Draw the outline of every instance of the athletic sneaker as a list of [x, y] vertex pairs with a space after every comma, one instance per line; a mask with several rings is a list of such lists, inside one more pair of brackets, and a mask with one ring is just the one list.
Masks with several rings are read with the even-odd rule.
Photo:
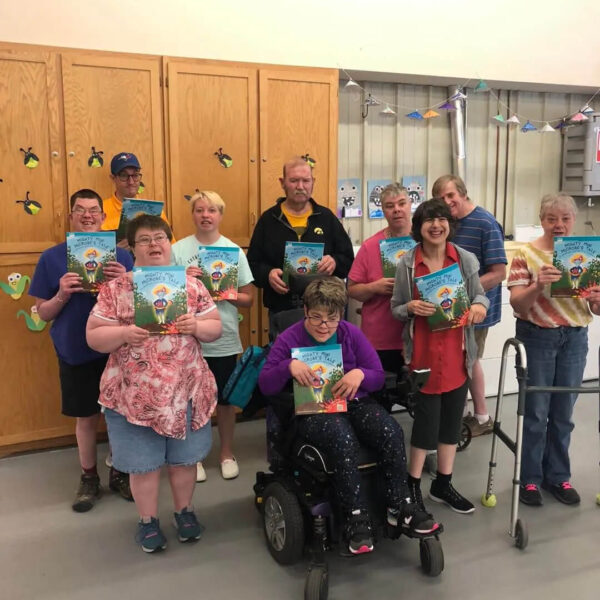
[[134, 499], [130, 489], [129, 474], [121, 472], [112, 467], [111, 468], [109, 474], [109, 488], [113, 491], [117, 493], [123, 498], [129, 501], [133, 501]]
[[90, 511], [93, 507], [96, 500], [100, 497], [101, 493], [100, 480], [98, 474], [84, 474], [81, 475], [79, 486], [76, 494], [76, 498], [72, 506], [73, 511], [80, 513]]
[[179, 513], [175, 512], [174, 517], [173, 524], [177, 530], [178, 538], [180, 542], [186, 542], [199, 540], [205, 528], [199, 523], [193, 510], [194, 509], [189, 510], [185, 508]]
[[519, 491], [519, 498], [520, 502], [527, 505], [536, 506], [541, 506], [543, 503], [543, 499], [540, 491], [537, 485], [532, 483], [528, 483], [530, 484], [521, 485]]
[[151, 517], [149, 521], [140, 520], [138, 523], [138, 530], [135, 537], [136, 541], [141, 547], [144, 552], [151, 553], [160, 550], [165, 550], [167, 543], [166, 538], [160, 528], [159, 521], [157, 518]]
[[394, 527], [400, 526], [402, 531], [410, 536], [428, 535], [437, 531], [440, 527], [431, 514], [421, 509], [417, 504], [406, 502], [402, 504], [400, 509], [387, 508], [387, 520], [388, 524]]
[[580, 504], [580, 496], [574, 487], [567, 481], [557, 484], [550, 484], [546, 482], [542, 482], [542, 488], [550, 492], [556, 499], [565, 504], [570, 505]]
[[471, 502], [463, 496], [449, 483], [445, 489], [435, 485], [438, 481], [437, 479], [432, 482], [429, 494], [429, 498], [434, 501], [440, 503], [444, 503], [456, 512], [463, 514], [468, 514], [474, 512], [475, 508]]
[[346, 522], [344, 534], [348, 543], [349, 551], [353, 554], [359, 554], [371, 552], [373, 549], [373, 535], [370, 520], [366, 512], [356, 509], [351, 512]]
[[479, 423], [478, 419], [473, 415], [469, 414], [462, 421], [468, 425], [472, 435], [472, 437], [476, 437], [492, 433], [494, 423], [492, 418], [488, 416], [488, 420], [484, 424]]

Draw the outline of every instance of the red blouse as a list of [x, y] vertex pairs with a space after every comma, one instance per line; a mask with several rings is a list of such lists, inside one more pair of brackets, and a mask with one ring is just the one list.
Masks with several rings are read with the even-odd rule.
[[[427, 394], [439, 394], [451, 391], [463, 385], [467, 376], [463, 326], [434, 332], [430, 330], [426, 317], [416, 316], [414, 320], [413, 343], [413, 351], [410, 366], [411, 370], [430, 368], [431, 372], [429, 379], [421, 391]], [[424, 263], [421, 246], [416, 246], [414, 277], [430, 274], [430, 268]], [[447, 243], [443, 268], [447, 267], [459, 261], [457, 251], [452, 245]], [[415, 284], [413, 291], [413, 297], [418, 299], [419, 295]]]

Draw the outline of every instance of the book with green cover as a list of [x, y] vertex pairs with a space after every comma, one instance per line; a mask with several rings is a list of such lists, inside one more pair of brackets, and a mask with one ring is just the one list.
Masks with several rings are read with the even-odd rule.
[[600, 285], [600, 236], [575, 236], [565, 237], [554, 237], [553, 265], [559, 269], [562, 273], [561, 279], [551, 284], [551, 296], [562, 298], [586, 298], [589, 294], [589, 287]]
[[286, 242], [283, 267], [283, 274], [282, 279], [287, 285], [289, 282], [289, 273], [295, 273], [304, 275], [317, 274], [318, 264], [323, 259], [324, 243], [294, 242]]
[[82, 286], [87, 292], [97, 293], [105, 279], [103, 269], [107, 262], [116, 260], [116, 242], [114, 230], [104, 232], [70, 232], [66, 234], [67, 256], [67, 271], [76, 273], [82, 277]]
[[344, 376], [342, 352], [340, 343], [332, 345], [297, 348], [292, 348], [291, 357], [307, 364], [315, 375], [315, 383], [310, 387], [300, 385], [297, 381], [293, 382], [295, 413], [299, 415], [304, 414], [335, 413], [347, 411], [346, 398], [334, 398], [331, 389]]
[[379, 242], [383, 273], [383, 277], [395, 277], [397, 263], [404, 254], [413, 248], [416, 244], [415, 240], [409, 236], [404, 236], [392, 238], [382, 239]]
[[119, 225], [116, 233], [117, 243], [126, 238], [128, 223], [136, 217], [142, 214], [148, 214], [156, 216], [161, 216], [165, 204], [161, 201], [135, 199], [125, 198], [122, 203], [122, 208]]
[[203, 270], [200, 279], [211, 295], [214, 301], [233, 300], [237, 299], [238, 293], [238, 277], [239, 249], [230, 247], [199, 246], [198, 257], [198, 267]]
[[465, 326], [470, 309], [470, 302], [458, 263], [454, 263], [450, 266], [430, 274], [415, 278], [415, 283], [419, 292], [420, 299], [435, 305], [436, 309], [435, 313], [427, 318], [429, 326], [432, 331], [436, 331]]
[[135, 325], [147, 330], [152, 334], [179, 334], [174, 322], [177, 317], [187, 313], [187, 295], [185, 267], [181, 266], [159, 266], [155, 267], [134, 267], [133, 274]]

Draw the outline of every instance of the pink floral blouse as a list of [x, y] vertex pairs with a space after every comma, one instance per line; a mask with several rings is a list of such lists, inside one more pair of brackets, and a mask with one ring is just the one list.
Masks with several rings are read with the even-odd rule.
[[[200, 342], [193, 335], [177, 334], [152, 335], [140, 346], [123, 345], [110, 354], [106, 368], [101, 378], [99, 403], [123, 415], [130, 423], [154, 429], [159, 435], [184, 440], [186, 431], [186, 414], [188, 402], [192, 402], [192, 430], [197, 430], [207, 423], [216, 405], [217, 390], [214, 377], [202, 355]], [[102, 286], [97, 302], [91, 314], [100, 319], [121, 325], [134, 324], [133, 288], [131, 274], [128, 273]], [[188, 311], [198, 316], [217, 309], [204, 285], [195, 278], [187, 277]]]

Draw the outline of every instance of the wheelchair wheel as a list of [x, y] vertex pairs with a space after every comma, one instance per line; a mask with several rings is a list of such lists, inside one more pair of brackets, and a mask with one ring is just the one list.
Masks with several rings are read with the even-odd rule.
[[421, 566], [425, 574], [436, 578], [444, 569], [444, 556], [442, 547], [438, 538], [426, 538], [421, 540], [420, 541], [420, 554]]
[[307, 574], [304, 593], [304, 600], [327, 600], [328, 594], [328, 572], [326, 567], [320, 566], [316, 566], [310, 568]]
[[462, 451], [466, 449], [470, 444], [472, 440], [472, 432], [468, 424], [463, 422], [461, 427], [460, 438], [457, 445], [457, 451]]
[[295, 563], [302, 557], [305, 539], [303, 518], [297, 498], [279, 482], [273, 482], [268, 485], [263, 496], [263, 522], [265, 535], [269, 552], [279, 564], [286, 565]]

